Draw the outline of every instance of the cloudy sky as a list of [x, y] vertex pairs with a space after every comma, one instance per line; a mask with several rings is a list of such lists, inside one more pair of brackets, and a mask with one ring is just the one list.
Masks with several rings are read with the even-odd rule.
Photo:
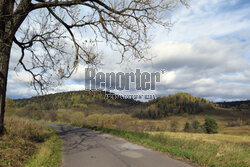
[[[250, 99], [250, 1], [246, 0], [192, 0], [189, 8], [183, 7], [172, 13], [172, 21], [175, 23], [171, 31], [166, 30], [160, 27], [155, 28], [151, 33], [154, 37], [152, 47], [149, 51], [156, 57], [150, 62], [131, 62], [118, 65], [120, 58], [114, 58], [114, 53], [109, 50], [104, 50], [103, 57], [103, 65], [100, 70], [108, 72], [117, 71], [123, 71], [139, 68], [143, 71], [154, 72], [164, 70], [166, 71], [161, 76], [161, 81], [157, 86], [157, 90], [152, 92], [157, 96], [162, 96], [179, 92], [186, 92], [196, 96], [203, 97], [213, 101], [220, 101], [243, 100]], [[13, 98], [17, 98], [30, 97], [36, 95], [36, 92], [29, 86], [30, 78], [29, 74], [22, 71], [14, 71], [18, 54], [13, 47], [9, 74], [7, 96]], [[61, 86], [56, 87], [49, 93], [74, 90], [82, 90], [85, 88], [84, 83], [84, 66], [80, 66], [75, 74]]]

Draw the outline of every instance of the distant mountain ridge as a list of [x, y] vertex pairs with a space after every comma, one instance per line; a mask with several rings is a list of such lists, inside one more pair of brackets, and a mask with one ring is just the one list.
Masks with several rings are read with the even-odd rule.
[[243, 101], [237, 101], [223, 102], [219, 102], [215, 103], [218, 104], [222, 107], [228, 108], [229, 107], [238, 107], [242, 105], [246, 105], [250, 106], [250, 100], [247, 100]]

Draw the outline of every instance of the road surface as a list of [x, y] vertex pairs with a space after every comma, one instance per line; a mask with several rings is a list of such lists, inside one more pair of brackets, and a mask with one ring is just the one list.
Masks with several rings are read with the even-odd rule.
[[191, 167], [191, 165], [181, 161], [170, 158], [166, 154], [154, 151], [145, 147], [131, 143], [123, 139], [102, 133], [83, 128], [80, 128], [67, 125], [64, 125], [45, 123], [49, 126], [55, 129], [61, 137], [63, 142], [63, 157], [62, 166], [65, 167]]

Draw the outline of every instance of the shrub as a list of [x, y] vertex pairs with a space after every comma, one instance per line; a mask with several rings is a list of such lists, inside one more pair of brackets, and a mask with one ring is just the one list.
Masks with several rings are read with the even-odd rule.
[[81, 125], [86, 122], [86, 118], [84, 114], [85, 113], [79, 112], [70, 112], [71, 116], [70, 114], [70, 123], [72, 123], [76, 125]]
[[192, 127], [194, 130], [198, 130], [199, 126], [200, 126], [200, 122], [197, 120], [195, 120], [194, 122], [193, 120]]
[[177, 132], [179, 127], [179, 123], [175, 120], [173, 120], [172, 122], [171, 120], [170, 126], [170, 130], [173, 132]]
[[71, 113], [72, 112], [67, 111], [63, 111], [59, 113], [58, 116], [58, 121], [63, 122], [65, 122], [70, 123]]
[[192, 129], [191, 128], [190, 123], [186, 122], [184, 129], [185, 132], [191, 132]]
[[55, 122], [53, 121], [57, 121], [57, 116], [58, 118], [57, 113], [55, 110], [52, 110], [47, 112], [48, 116], [47, 116], [49, 120]]
[[218, 133], [218, 125], [215, 119], [211, 118], [212, 117], [207, 117], [205, 120], [204, 126], [206, 133], [211, 134]]

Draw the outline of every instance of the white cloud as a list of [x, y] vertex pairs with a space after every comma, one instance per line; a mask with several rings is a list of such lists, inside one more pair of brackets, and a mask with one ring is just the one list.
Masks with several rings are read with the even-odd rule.
[[182, 91], [190, 93], [197, 96], [207, 97], [214, 100], [223, 99], [246, 99], [250, 97], [246, 92], [249, 90], [250, 86], [249, 82], [250, 66], [249, 59], [245, 56], [249, 50], [245, 42], [235, 41], [228, 43], [224, 40], [200, 39], [191, 44], [190, 43], [172, 42], [158, 43], [153, 47], [152, 52], [157, 54], [157, 57], [154, 61], [154, 67], [158, 69], [166, 69], [167, 71], [162, 78], [160, 90], [162, 90], [161, 95]]
[[183, 8], [173, 15], [174, 27], [169, 34], [163, 29], [154, 33], [155, 37], [155, 41], [164, 41], [168, 40], [175, 41], [188, 42], [192, 42], [197, 39], [210, 37], [214, 38], [218, 38], [224, 36], [230, 35], [238, 31], [242, 32], [243, 30], [248, 29], [250, 24], [249, 13], [250, 7], [249, 3], [245, 5], [241, 5], [242, 2], [239, 0], [233, 2], [225, 0], [192, 0], [189, 8]]
[[159, 68], [165, 68], [170, 70], [177, 69], [185, 67], [192, 69], [201, 71], [202, 70], [206, 70], [206, 73], [217, 73], [226, 72], [228, 73], [241, 71], [249, 68], [249, 61], [245, 58], [244, 53], [247, 53], [249, 50], [246, 44], [241, 42], [227, 43], [227, 41], [214, 40], [210, 39], [205, 39], [201, 40], [198, 40], [191, 44], [187, 43], [173, 42], [168, 42], [156, 44], [151, 51], [157, 55], [154, 61], [155, 66]]
[[52, 93], [60, 92], [75, 91], [84, 90], [85, 88], [85, 86], [84, 85], [76, 84], [66, 84], [59, 86], [54, 89], [52, 89], [54, 90], [50, 92]]

